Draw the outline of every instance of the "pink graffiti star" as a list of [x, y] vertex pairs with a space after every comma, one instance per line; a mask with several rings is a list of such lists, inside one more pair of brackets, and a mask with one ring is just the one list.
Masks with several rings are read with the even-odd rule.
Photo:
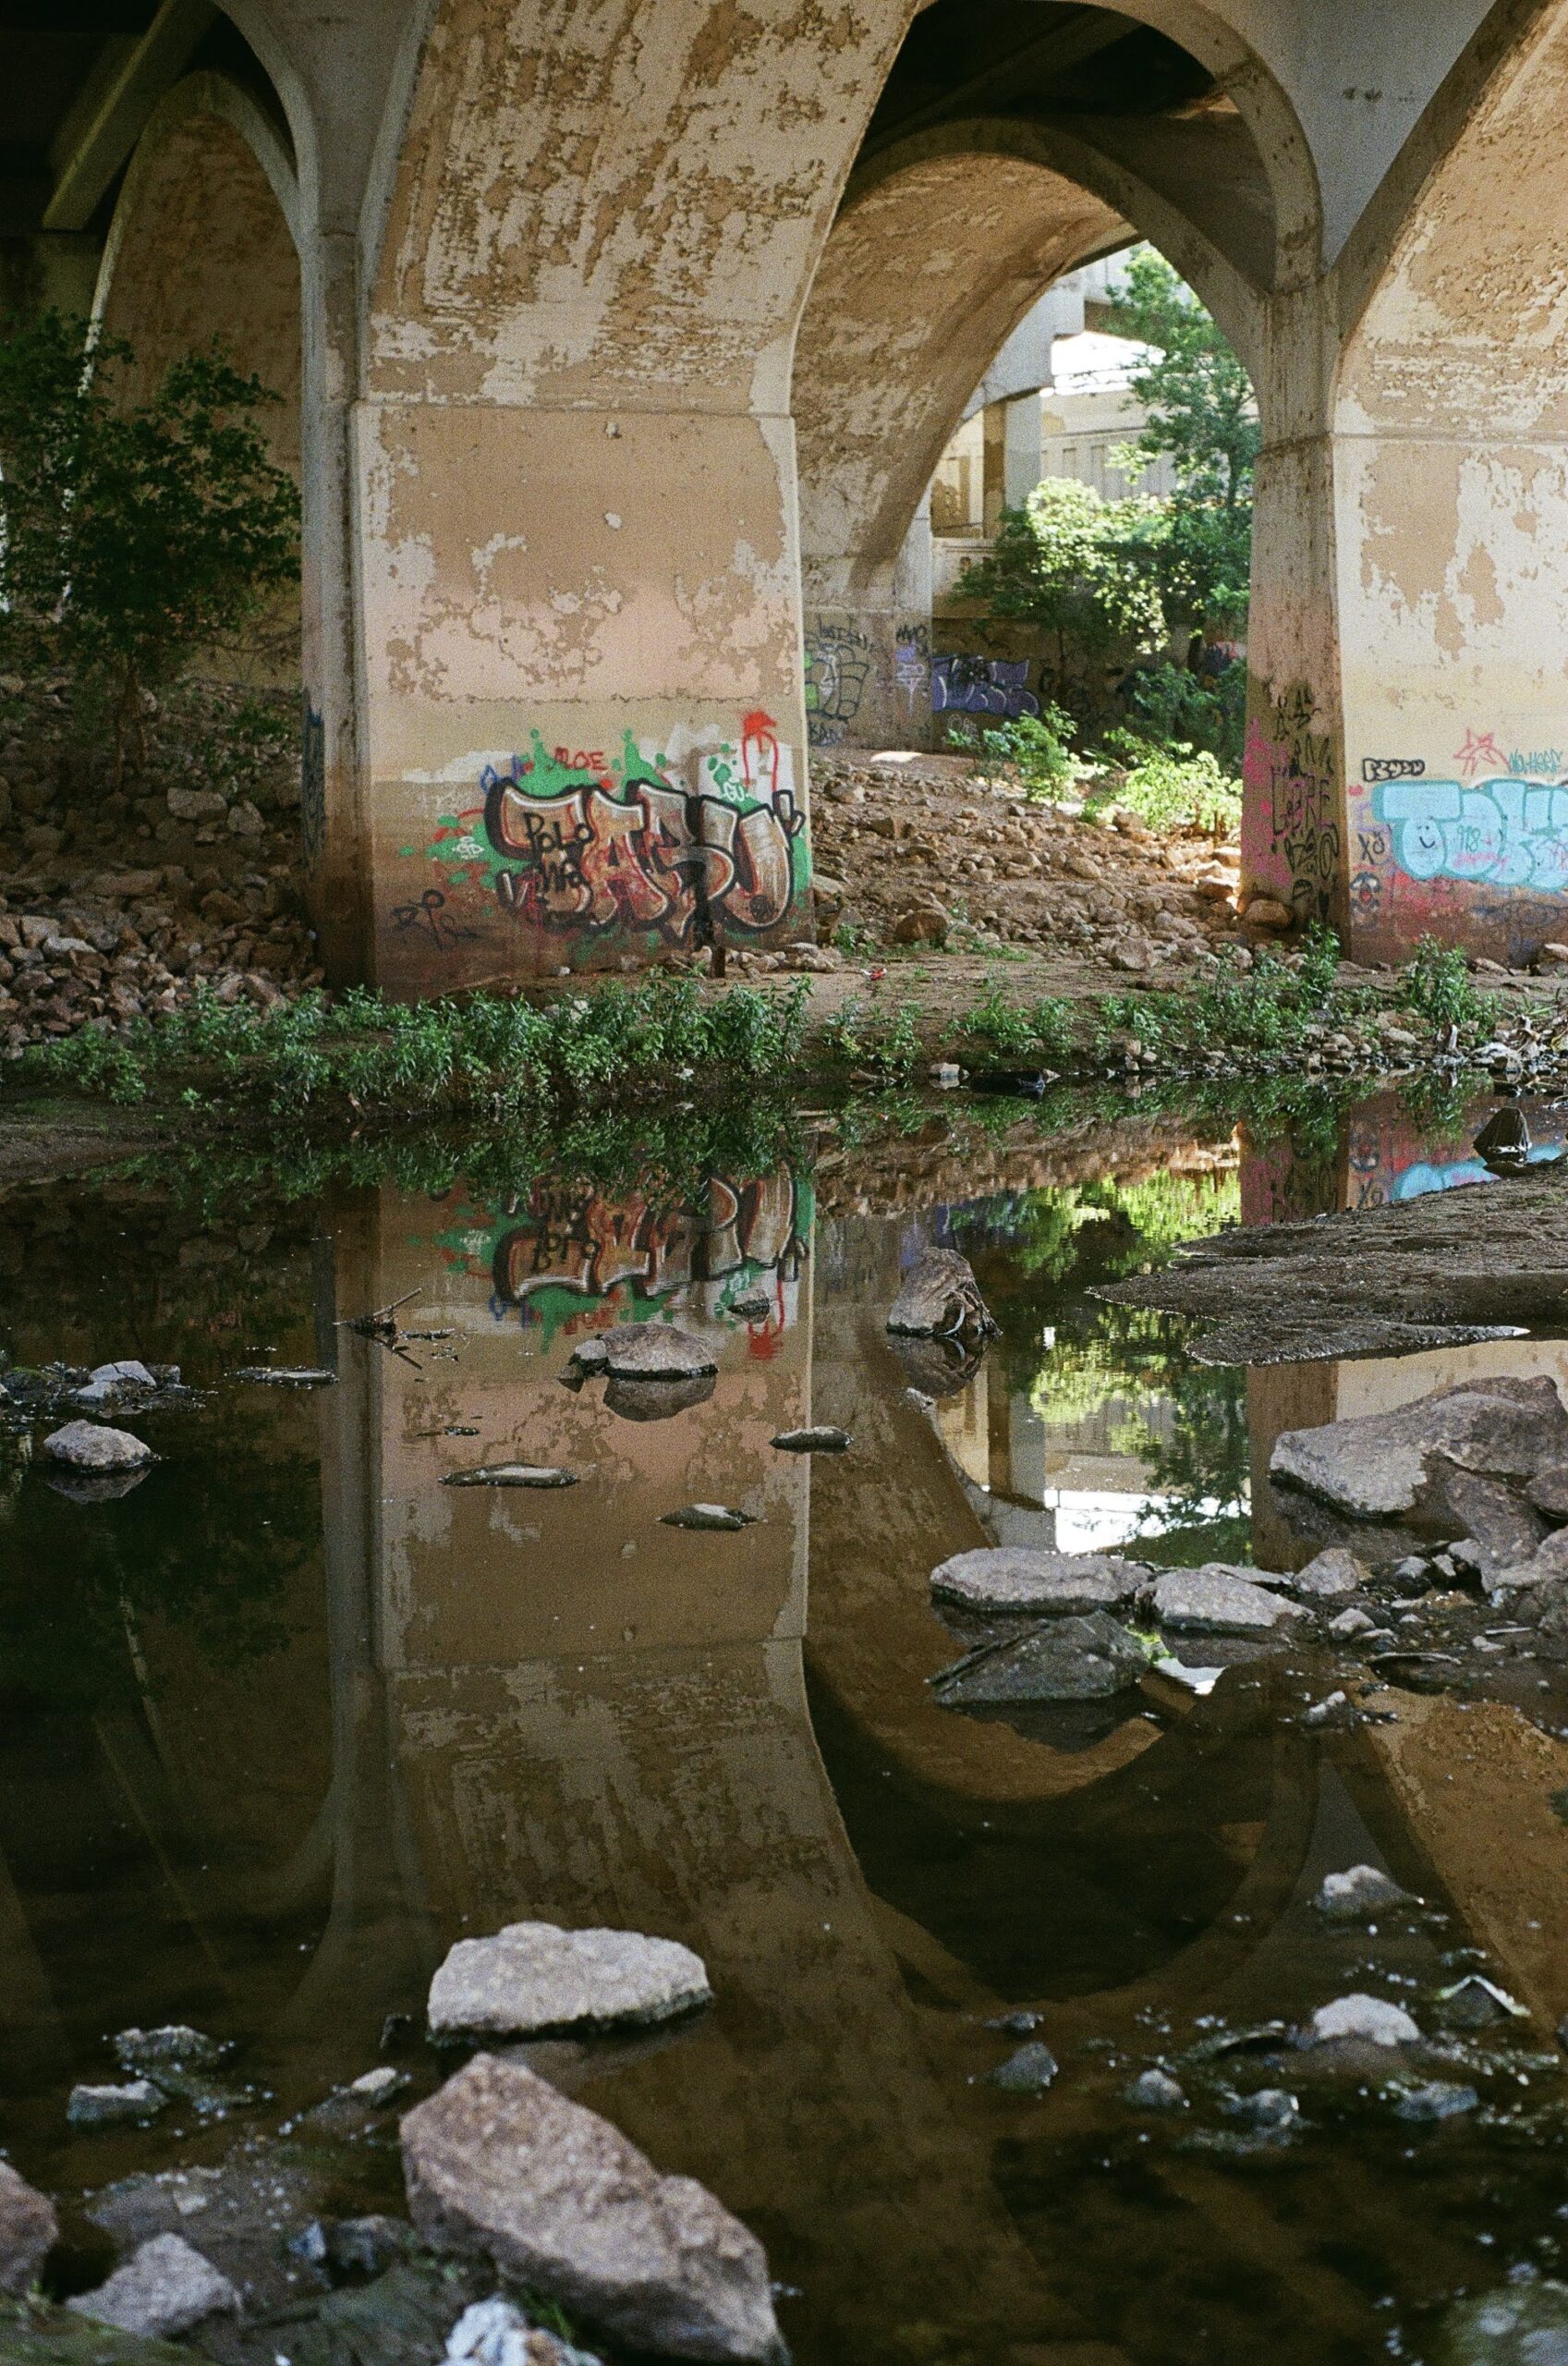
[[1464, 743], [1452, 760], [1469, 776], [1474, 776], [1483, 764], [1495, 767], [1499, 773], [1507, 773], [1507, 761], [1491, 733], [1478, 736], [1467, 729]]

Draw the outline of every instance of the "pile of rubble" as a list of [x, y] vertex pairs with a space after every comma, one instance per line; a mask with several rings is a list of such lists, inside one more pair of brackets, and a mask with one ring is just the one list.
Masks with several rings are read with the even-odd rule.
[[243, 997], [263, 1010], [322, 979], [298, 896], [298, 752], [293, 701], [279, 694], [249, 695], [214, 684], [182, 684], [177, 701], [148, 717], [148, 763], [118, 790], [104, 787], [105, 769], [82, 764], [64, 684], [31, 685], [6, 677], [0, 687], [0, 1055], [13, 1058], [26, 1046], [95, 1023], [110, 1030], [178, 1007], [202, 983], [227, 1003]]
[[1189, 965], [1231, 945], [1245, 964], [1253, 945], [1276, 936], [1291, 917], [1278, 905], [1256, 903], [1237, 918], [1238, 848], [1216, 844], [1206, 831], [1157, 836], [1124, 808], [1107, 823], [1027, 799], [1010, 784], [989, 779], [972, 759], [951, 756], [874, 758], [821, 752], [812, 755], [813, 829], [819, 923], [825, 938], [840, 931], [881, 944], [941, 945], [970, 939], [1043, 946], [1141, 976], [1171, 964]]

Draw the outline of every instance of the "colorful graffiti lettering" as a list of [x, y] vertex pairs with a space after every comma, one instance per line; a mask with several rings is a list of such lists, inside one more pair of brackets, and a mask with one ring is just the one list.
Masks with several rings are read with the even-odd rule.
[[1509, 771], [1508, 762], [1491, 732], [1479, 735], [1468, 729], [1462, 745], [1452, 760], [1467, 777], [1472, 777], [1485, 766], [1493, 766], [1501, 775]]
[[849, 626], [819, 624], [808, 638], [806, 652], [806, 699], [808, 737], [812, 745], [827, 746], [839, 744], [857, 716], [871, 666], [872, 654], [869, 637]]
[[1269, 698], [1265, 718], [1249, 724], [1243, 762], [1244, 782], [1254, 831], [1261, 825], [1269, 843], [1256, 849], [1258, 875], [1278, 877], [1282, 865], [1287, 878], [1282, 896], [1302, 920], [1331, 918], [1343, 848], [1331, 744], [1329, 735], [1314, 730], [1315, 702], [1307, 686], [1298, 684], [1278, 698]]
[[894, 641], [893, 674], [895, 688], [903, 695], [908, 713], [913, 714], [920, 701], [930, 697], [931, 686], [931, 665], [927, 627], [920, 622], [898, 628]]
[[1398, 779], [1420, 777], [1426, 771], [1425, 760], [1418, 758], [1368, 758], [1362, 761], [1361, 774], [1363, 782], [1369, 784]]
[[1380, 784], [1373, 791], [1374, 811], [1391, 831], [1393, 861], [1411, 880], [1428, 881], [1438, 877], [1561, 893], [1568, 883], [1568, 788], [1520, 778], [1499, 777], [1466, 786], [1455, 780], [1427, 780]]
[[589, 1331], [660, 1308], [697, 1285], [716, 1290], [720, 1311], [763, 1281], [777, 1286], [769, 1317], [748, 1316], [760, 1336], [782, 1328], [789, 1314], [786, 1296], [804, 1271], [810, 1220], [809, 1193], [785, 1166], [754, 1178], [711, 1177], [695, 1202], [657, 1201], [637, 1191], [613, 1200], [586, 1186], [536, 1185], [524, 1204], [503, 1211], [476, 1208], [439, 1240], [449, 1261], [468, 1273], [491, 1276], [492, 1311], [499, 1321], [515, 1312], [525, 1327], [539, 1324], [552, 1339], [559, 1330]]
[[1040, 713], [1039, 699], [1027, 689], [1028, 662], [957, 654], [933, 657], [930, 662], [930, 696], [933, 713], [947, 710], [1014, 719]]
[[[598, 751], [547, 750], [536, 731], [531, 755], [481, 774], [482, 808], [444, 816], [429, 854], [442, 868], [449, 890], [487, 887], [508, 917], [548, 931], [599, 935], [615, 929], [651, 933], [673, 946], [708, 942], [719, 921], [755, 935], [778, 926], [802, 894], [809, 872], [803, 821], [789, 787], [787, 760], [772, 716], [758, 709], [745, 716], [740, 741], [692, 751], [686, 761], [687, 782], [678, 786], [627, 737], [618, 759], [606, 765]], [[472, 934], [435, 888], [392, 915], [398, 933], [423, 930], [440, 948]]]

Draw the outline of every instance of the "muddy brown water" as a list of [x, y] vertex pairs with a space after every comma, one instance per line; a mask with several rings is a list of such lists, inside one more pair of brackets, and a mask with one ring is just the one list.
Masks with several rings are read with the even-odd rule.
[[[711, 1176], [698, 1193], [646, 1198], [568, 1177], [499, 1193], [335, 1188], [313, 1201], [231, 1194], [205, 1214], [154, 1178], [23, 1190], [4, 1203], [5, 1346], [18, 1363], [177, 1362], [196, 1401], [128, 1420], [160, 1458], [125, 1496], [83, 1504], [52, 1485], [36, 1423], [0, 1438], [0, 2146], [65, 2208], [57, 2289], [97, 2279], [124, 2181], [246, 2160], [275, 2187], [268, 2305], [310, 2284], [284, 2247], [311, 2212], [396, 2206], [395, 2116], [348, 2113], [325, 2187], [292, 2181], [293, 2142], [334, 2088], [388, 2060], [425, 2092], [444, 2072], [420, 2033], [427, 1982], [451, 1942], [527, 1917], [667, 1933], [707, 1959], [716, 2006], [653, 2042], [547, 2046], [530, 2057], [670, 2168], [700, 2177], [766, 2241], [792, 2348], [808, 2366], [1042, 2366], [1536, 2357], [1461, 2330], [1476, 2295], [1549, 2287], [1568, 2239], [1568, 2119], [1553, 2028], [1568, 2006], [1568, 1835], [1549, 1800], [1568, 1779], [1568, 1681], [1507, 1647], [1441, 1691], [1388, 1690], [1371, 1724], [1304, 1726], [1334, 1665], [1305, 1650], [1237, 1660], [1205, 1694], [1155, 1677], [1097, 1718], [967, 1716], [937, 1706], [926, 1683], [962, 1646], [930, 1608], [929, 1571], [998, 1517], [1064, 1549], [1110, 1545], [1165, 1562], [1303, 1558], [1260, 1476], [1280, 1427], [1399, 1402], [1461, 1371], [1568, 1373], [1568, 1343], [1526, 1339], [1426, 1358], [1256, 1372], [1195, 1367], [1178, 1319], [1103, 1305], [1088, 1289], [1218, 1226], [1474, 1183], [1483, 1223], [1486, 1180], [1466, 1149], [1486, 1102], [1433, 1129], [1387, 1098], [1261, 1144], [1204, 1129], [1113, 1174], [966, 1200], [839, 1191], [826, 1213], [805, 1169]], [[934, 1404], [918, 1401], [882, 1326], [901, 1273], [933, 1242], [970, 1256], [1003, 1331], [978, 1374]], [[572, 1348], [614, 1321], [673, 1314], [717, 1344], [712, 1395], [650, 1421], [558, 1384]], [[74, 2132], [65, 2114], [72, 2083], [115, 2077], [111, 2034], [183, 2021], [233, 2043], [220, 2086], [139, 2128]], [[1402, 2002], [1447, 2052], [1421, 2073], [1320, 2075], [1258, 2031], [1354, 1989]], [[1382, 1865], [1422, 1902], [1362, 1927], [1329, 1925], [1311, 1902], [1326, 1872]], [[1477, 1966], [1526, 2008], [1504, 2027], [1444, 2038], [1440, 1991]], [[991, 2024], [1025, 2015], [1062, 2065], [1043, 2097], [986, 2083], [1024, 2035]], [[551, 1493], [444, 1487], [450, 1473], [508, 1458], [572, 1469], [580, 1483]], [[1476, 2089], [1476, 2108], [1435, 2124], [1400, 2116], [1402, 2090], [1435, 2075]], [[1262, 2084], [1295, 2092], [1301, 2114], [1281, 2138], [1250, 2129], [1245, 2098]], [[1124, 2092], [1152, 2064], [1174, 2069], [1188, 2106], [1140, 2115]], [[694, 1500], [746, 1508], [743, 1533], [687, 1532], [662, 1517]], [[847, 1455], [794, 1457], [769, 1440], [813, 1421], [850, 1431]], [[265, 1363], [331, 1370], [332, 1384], [286, 1390], [234, 1378]], [[346, 1324], [399, 1300], [400, 1352]], [[233, 2355], [288, 2354], [280, 2331]]]

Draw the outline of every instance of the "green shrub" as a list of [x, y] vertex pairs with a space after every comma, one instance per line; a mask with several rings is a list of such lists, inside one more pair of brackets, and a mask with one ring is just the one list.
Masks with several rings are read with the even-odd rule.
[[1496, 1007], [1495, 999], [1477, 989], [1471, 977], [1465, 955], [1458, 946], [1445, 946], [1429, 935], [1422, 938], [1401, 979], [1398, 1000], [1403, 1009], [1439, 1027], [1490, 1024]]
[[1164, 832], [1193, 823], [1230, 835], [1241, 826], [1242, 784], [1223, 772], [1215, 755], [1179, 745], [1167, 752], [1147, 751], [1130, 768], [1121, 787], [1098, 787], [1086, 801], [1086, 812], [1095, 817], [1115, 805], [1132, 810], [1152, 829]]

